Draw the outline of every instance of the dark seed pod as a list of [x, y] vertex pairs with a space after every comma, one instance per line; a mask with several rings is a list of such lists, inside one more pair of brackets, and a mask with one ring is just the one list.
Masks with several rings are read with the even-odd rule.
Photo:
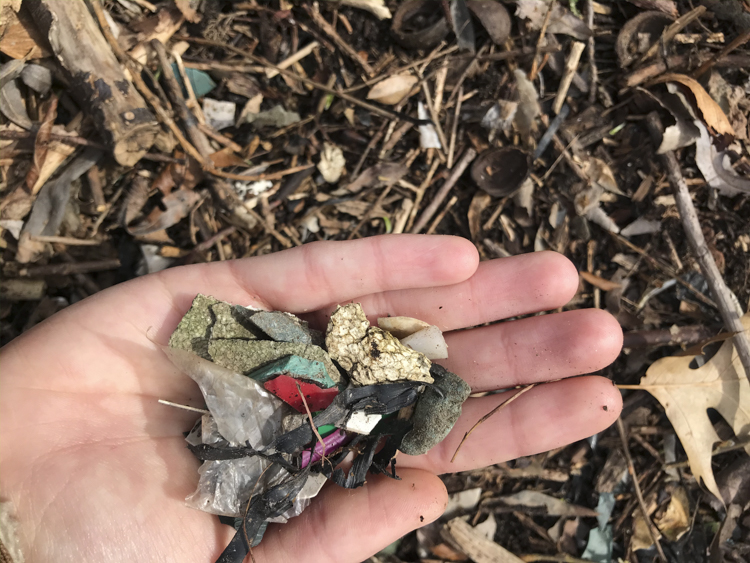
[[531, 166], [530, 157], [526, 152], [516, 147], [505, 147], [497, 149], [490, 149], [484, 152], [475, 160], [471, 170], [472, 177], [479, 187], [491, 196], [500, 197], [511, 195], [519, 188], [529, 175]]
[[437, 2], [429, 0], [408, 0], [400, 5], [393, 18], [392, 31], [398, 43], [407, 48], [414, 49], [429, 49], [439, 44], [450, 32], [450, 27], [443, 13], [441, 5]]

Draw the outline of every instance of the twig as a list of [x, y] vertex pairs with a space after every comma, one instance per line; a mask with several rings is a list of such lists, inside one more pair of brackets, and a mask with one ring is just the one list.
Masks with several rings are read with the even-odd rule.
[[628, 470], [632, 480], [640, 509], [643, 517], [647, 525], [648, 530], [653, 542], [662, 561], [667, 562], [667, 559], [664, 553], [658, 538], [659, 533], [656, 529], [649, 516], [640, 487], [630, 452], [624, 427], [621, 417], [617, 418], [617, 427], [622, 443], [628, 466]]
[[445, 150], [448, 144], [440, 122], [439, 117], [432, 102], [431, 94], [426, 80], [422, 80], [422, 87], [425, 97], [425, 103], [429, 112], [439, 139], [442, 146], [442, 150]]
[[640, 330], [624, 332], [623, 348], [636, 348], [636, 349], [665, 346], [680, 346], [697, 344], [715, 336], [717, 331], [708, 326], [700, 325], [689, 325], [670, 329]]
[[319, 90], [333, 95], [358, 106], [362, 107], [379, 115], [390, 118], [394, 117], [420, 125], [425, 124], [423, 121], [412, 117], [407, 114], [402, 113], [361, 100], [344, 92], [322, 84], [310, 79], [280, 68], [261, 57], [251, 54], [231, 45], [220, 42], [196, 37], [184, 36], [180, 36], [175, 38], [198, 44], [221, 48], [236, 54], [250, 61], [261, 65], [266, 68], [276, 70], [281, 74], [309, 85]]
[[427, 235], [433, 234], [437, 227], [442, 221], [445, 216], [450, 209], [454, 206], [458, 199], [454, 194], [449, 201], [443, 209], [435, 218], [430, 226], [426, 232]]
[[152, 93], [141, 77], [140, 67], [123, 51], [112, 32], [101, 5], [101, 0], [91, 0], [90, 2], [103, 33], [119, 61], [129, 69], [133, 83], [141, 94], [152, 107], [160, 121], [168, 127], [185, 151], [205, 168], [210, 168], [210, 162], [206, 161], [193, 145], [188, 141], [174, 121], [168, 114], [162, 105], [157, 96]]
[[750, 40], [750, 29], [747, 29], [727, 45], [718, 53], [713, 57], [705, 62], [692, 73], [693, 78], [697, 79], [712, 68], [719, 61], [725, 57], [730, 53]]
[[181, 404], [172, 402], [167, 400], [159, 399], [158, 403], [169, 406], [203, 414], [210, 414], [209, 410], [193, 407], [186, 405]]
[[582, 53], [585, 48], [585, 43], [576, 41], [572, 45], [570, 54], [566, 62], [564, 73], [561, 79], [555, 99], [552, 108], [555, 114], [559, 114], [565, 101], [566, 96], [578, 67]]
[[541, 53], [542, 43], [544, 40], [549, 23], [552, 11], [556, 4], [556, 0], [551, 0], [549, 3], [542, 26], [539, 33], [535, 50], [535, 54], [532, 63], [532, 67], [528, 76], [529, 80], [533, 82], [535, 80], [539, 66], [539, 56]]
[[207, 136], [224, 146], [231, 148], [234, 152], [241, 153], [244, 148], [231, 139], [214, 130], [206, 124], [199, 123], [198, 128]]
[[362, 218], [357, 224], [350, 234], [348, 235], [347, 240], [352, 240], [357, 234], [359, 230], [371, 217], [372, 211], [379, 206], [390, 192], [393, 185], [393, 181], [384, 188], [379, 196], [374, 203], [369, 206]]
[[660, 37], [648, 50], [640, 60], [640, 64], [657, 54], [660, 46], [664, 46], [676, 36], [681, 30], [704, 14], [706, 10], [706, 6], [699, 6], [674, 21], [671, 25], [666, 28]]
[[94, 164], [87, 172], [87, 177], [94, 205], [96, 212], [102, 212], [106, 207], [106, 201], [104, 197], [99, 168]]
[[62, 276], [110, 270], [119, 268], [121, 264], [119, 259], [107, 259], [99, 261], [91, 261], [83, 262], [54, 264], [24, 267], [19, 270], [18, 275], [22, 277], [31, 277], [52, 276], [57, 275]]
[[418, 234], [427, 224], [436, 212], [440, 205], [457, 182], [470, 163], [473, 161], [477, 154], [475, 150], [471, 147], [467, 149], [451, 174], [437, 193], [432, 201], [423, 212], [411, 230], [411, 234]]
[[[636, 86], [667, 71], [676, 72], [686, 69], [693, 61], [694, 57], [691, 55], [675, 55], [663, 60], [659, 60], [647, 66], [638, 69], [627, 76], [625, 80], [625, 89]], [[742, 54], [728, 55], [716, 61], [713, 66], [721, 68], [746, 68], [750, 67], [750, 56]]]
[[40, 242], [55, 243], [70, 246], [100, 246], [104, 242], [100, 240], [90, 239], [80, 239], [71, 237], [59, 236], [36, 235], [31, 237], [31, 240]]
[[354, 48], [344, 41], [334, 28], [319, 12], [316, 8], [312, 8], [305, 6], [306, 10], [316, 24], [325, 33], [353, 60], [362, 67], [369, 77], [374, 76], [374, 70], [368, 63], [361, 58]]
[[166, 84], [168, 95], [176, 108], [178, 114], [193, 144], [200, 153], [203, 158], [210, 162], [210, 154], [213, 152], [207, 138], [201, 130], [197, 119], [190, 110], [182, 94], [182, 89], [175, 76], [164, 45], [159, 39], [154, 39], [150, 42], [156, 53], [162, 68], [162, 76]]
[[[689, 244], [694, 253], [710, 289], [727, 330], [738, 333], [734, 336], [735, 348], [745, 371], [746, 378], [750, 379], [750, 343], [741, 320], [743, 313], [738, 303], [725, 283], [711, 254], [708, 249], [694, 205], [677, 160], [672, 150], [661, 155], [661, 159], [673, 188], [678, 211]], [[655, 145], [659, 144], [663, 130], [663, 127], [656, 111], [648, 114], [647, 123]]]
[[594, 4], [593, 0], [586, 0], [587, 23], [592, 35], [588, 38], [588, 47], [589, 69], [590, 76], [589, 97], [589, 103], [593, 105], [596, 101], [598, 78], [598, 70], [595, 58], [595, 35], [594, 31], [595, 27], [594, 20]]
[[206, 122], [205, 117], [199, 105], [191, 82], [188, 76], [180, 53], [174, 48], [171, 53], [174, 59], [176, 64], [188, 97], [186, 102], [188, 107], [193, 111], [200, 125], [204, 126]]
[[405, 230], [410, 231], [415, 220], [422, 200], [425, 192], [430, 185], [436, 171], [440, 164], [439, 160], [435, 160], [432, 164], [424, 179], [418, 188], [416, 192], [414, 203], [410, 212], [408, 222]]
[[[313, 41], [295, 53], [277, 64], [278, 68], [282, 69], [286, 69], [309, 55], [315, 49], [321, 45], [318, 41]], [[270, 70], [266, 70], [266, 76], [269, 78], [273, 78], [279, 74], [278, 70]]]
[[300, 397], [303, 403], [306, 412], [308, 416], [308, 420], [311, 428], [317, 439], [322, 448], [321, 457], [323, 461], [328, 461], [329, 465], [330, 463], [326, 457], [326, 445], [318, 430], [313, 422], [313, 417], [304, 395], [301, 389], [299, 382], [295, 381], [296, 386]]
[[447, 159], [447, 168], [450, 170], [453, 166], [453, 161], [459, 120], [462, 103], [463, 93], [463, 84], [459, 89], [458, 97], [457, 97], [451, 130], [451, 136], [449, 144]]
[[466, 432], [454, 453], [451, 459], [451, 463], [454, 462], [463, 445], [475, 429], [495, 414], [538, 385], [537, 383], [533, 383], [522, 388], [514, 395], [496, 407], [486, 414], [475, 423], [468, 432]]

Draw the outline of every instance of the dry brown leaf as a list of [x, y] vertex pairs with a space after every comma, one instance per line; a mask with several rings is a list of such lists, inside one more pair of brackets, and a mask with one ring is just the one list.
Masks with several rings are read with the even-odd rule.
[[583, 280], [600, 289], [604, 291], [609, 291], [621, 288], [622, 284], [608, 280], [594, 274], [587, 272], [583, 271], [579, 273]]
[[561, 516], [572, 517], [576, 516], [587, 517], [596, 517], [598, 514], [595, 510], [585, 507], [568, 503], [564, 500], [537, 491], [529, 490], [525, 490], [509, 495], [504, 496], [497, 498], [504, 504], [510, 506], [541, 507], [545, 509], [548, 515], [553, 516]]
[[222, 168], [233, 166], [247, 166], [247, 163], [233, 151], [231, 147], [226, 147], [211, 154], [210, 157], [215, 167]]
[[666, 73], [653, 81], [654, 84], [670, 82], [676, 82], [689, 89], [695, 99], [697, 107], [700, 111], [705, 122], [716, 134], [735, 136], [735, 132], [728, 118], [721, 108], [696, 80], [686, 75], [675, 73]]
[[126, 225], [127, 231], [134, 236], [138, 236], [147, 235], [165, 229], [174, 225], [189, 214], [190, 212], [200, 200], [200, 195], [190, 190], [179, 189], [162, 198], [162, 203], [164, 210], [158, 207], [153, 210], [144, 220], [134, 225]]
[[385, 79], [375, 85], [369, 92], [367, 98], [386, 105], [393, 105], [397, 104], [407, 96], [418, 81], [417, 77], [407, 74], [398, 74]]
[[478, 242], [482, 233], [482, 225], [481, 221], [482, 213], [490, 203], [492, 199], [490, 195], [480, 190], [478, 190], [473, 197], [468, 210], [468, 219], [472, 241]]
[[[697, 480], [702, 479], [707, 489], [717, 497], [722, 499], [711, 466], [713, 445], [720, 440], [707, 414], [707, 408], [716, 409], [732, 427], [738, 436], [745, 434], [750, 426], [750, 386], [732, 341], [728, 339], [710, 360], [698, 369], [690, 369], [691, 357], [668, 357], [658, 360], [650, 367], [640, 383], [641, 387], [649, 392], [661, 403], [687, 454], [691, 469]], [[741, 318], [746, 331], [750, 329], [750, 313]], [[746, 450], [750, 451], [750, 446], [746, 446]]]
[[40, 177], [40, 172], [45, 161], [49, 146], [50, 137], [57, 114], [58, 97], [52, 95], [50, 99], [48, 107], [43, 120], [39, 127], [35, 140], [34, 155], [32, 165], [27, 174], [25, 181], [29, 191], [35, 194], [44, 182], [40, 182], [37, 187], [37, 181]]
[[690, 529], [691, 513], [689, 500], [684, 487], [678, 486], [672, 492], [671, 498], [666, 510], [660, 517], [655, 518], [654, 522], [662, 534], [671, 542], [675, 542]]
[[446, 524], [442, 533], [448, 535], [451, 541], [465, 553], [472, 560], [477, 563], [522, 563], [521, 559], [498, 544], [487, 539], [478, 531], [465, 521], [459, 517], [453, 519]]

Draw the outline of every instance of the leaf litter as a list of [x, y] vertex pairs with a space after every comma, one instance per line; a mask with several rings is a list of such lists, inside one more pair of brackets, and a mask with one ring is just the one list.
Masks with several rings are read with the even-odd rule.
[[[659, 158], [674, 152], [699, 220], [707, 252], [743, 309], [750, 300], [748, 213], [748, 51], [741, 13], [711, 1], [706, 12], [682, 2], [634, 0], [626, 3], [521, 1], [511, 4], [492, 1], [400, 2], [375, 0], [364, 2], [289, 2], [228, 3], [162, 2], [154, 13], [133, 3], [108, 3], [102, 16], [129, 60], [122, 71], [146, 102], [118, 113], [160, 127], [150, 142], [133, 130], [131, 163], [124, 167], [113, 150], [121, 132], [109, 130], [64, 78], [65, 67], [24, 3], [3, 4], [0, 39], [2, 74], [0, 141], [0, 234], [3, 251], [0, 323], [3, 344], [66, 305], [135, 275], [178, 265], [262, 255], [310, 242], [409, 232], [456, 234], [473, 240], [483, 260], [551, 249], [572, 258], [583, 280], [568, 309], [594, 307], [610, 309], [625, 329], [626, 350], [603, 374], [624, 388], [626, 437], [637, 478], [648, 481], [642, 500], [666, 554], [711, 544], [711, 551], [736, 561], [746, 549], [735, 530], [747, 531], [738, 513], [741, 500], [724, 494], [720, 470], [715, 480], [726, 506], [713, 499], [710, 468], [734, 466], [747, 459], [747, 426], [733, 426], [713, 381], [684, 387], [680, 402], [713, 400], [708, 415], [696, 408], [689, 419], [703, 434], [699, 454], [671, 410], [632, 386], [667, 358], [704, 346], [710, 355], [715, 335], [738, 333], [723, 324], [711, 280], [686, 240], [682, 205]], [[422, 545], [411, 535], [393, 548], [397, 559], [482, 557], [482, 548], [535, 560], [545, 556], [648, 560], [657, 549], [629, 479], [605, 472], [625, 447], [611, 428], [586, 442], [483, 469], [442, 476], [451, 493], [480, 488], [482, 501], [462, 524], [447, 518], [434, 524], [438, 540]], [[502, 506], [498, 499], [527, 490], [591, 510], [608, 509], [605, 526], [593, 516], [551, 516], [532, 503]], [[482, 168], [497, 182], [494, 193], [475, 182], [472, 166], [505, 149], [528, 169], [517, 174], [503, 161]], [[277, 510], [288, 493], [308, 500], [315, 486], [297, 480], [275, 489]], [[152, 41], [162, 42], [182, 99], [172, 97]], [[665, 123], [660, 139], [651, 139], [644, 118], [655, 110]], [[446, 349], [430, 336], [415, 347], [441, 357]], [[607, 502], [614, 487], [600, 487], [594, 476], [620, 484], [611, 508]], [[336, 477], [351, 484], [361, 476], [369, 451], [356, 471]], [[90, 150], [100, 153], [95, 165], [81, 169]], [[297, 393], [290, 382], [280, 379], [275, 391]], [[358, 417], [350, 428], [366, 429], [373, 420]], [[580, 58], [571, 58], [576, 41], [584, 44]], [[206, 441], [218, 438], [207, 421]], [[691, 514], [689, 533], [684, 532], [684, 513]], [[551, 104], [559, 96], [560, 114]]]

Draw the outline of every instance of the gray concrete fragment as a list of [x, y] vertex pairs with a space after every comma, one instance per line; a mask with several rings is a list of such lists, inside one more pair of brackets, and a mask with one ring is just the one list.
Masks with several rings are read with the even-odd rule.
[[326, 346], [331, 357], [340, 363], [356, 384], [361, 385], [408, 380], [432, 383], [433, 379], [430, 374], [430, 362], [424, 355], [405, 346], [391, 334], [377, 327], [370, 326], [360, 304], [349, 304], [337, 308], [331, 317], [326, 335]]
[[445, 398], [440, 397], [433, 389], [426, 388], [418, 400], [411, 421], [414, 425], [412, 430], [406, 435], [399, 449], [409, 455], [422, 455], [439, 443], [446, 437], [460, 416], [462, 409], [462, 405], [471, 393], [471, 387], [458, 376], [450, 372], [438, 364], [432, 364], [431, 372], [435, 380], [435, 384], [444, 394]]
[[328, 374], [335, 383], [339, 382], [341, 378], [340, 374], [330, 357], [322, 348], [313, 345], [259, 340], [250, 341], [246, 340], [234, 339], [230, 340], [213, 340], [209, 342], [208, 349], [211, 360], [222, 366], [242, 374], [248, 375], [255, 370], [273, 361], [289, 355], [295, 355], [311, 360], [322, 362], [325, 366]]
[[292, 342], [306, 344], [312, 344], [312, 336], [307, 327], [307, 323], [292, 314], [279, 311], [261, 311], [252, 315], [249, 320], [256, 326], [273, 340], [281, 342]]
[[210, 329], [213, 324], [214, 320], [210, 307], [220, 302], [212, 297], [198, 294], [193, 301], [190, 308], [180, 322], [177, 328], [170, 337], [169, 346], [175, 348], [192, 352], [206, 359], [210, 359], [207, 351]]
[[215, 321], [210, 332], [210, 339], [241, 339], [254, 340], [259, 337], [246, 327], [247, 321], [241, 317], [236, 311], [236, 307], [224, 302], [220, 302], [211, 306], [210, 308], [214, 315]]

